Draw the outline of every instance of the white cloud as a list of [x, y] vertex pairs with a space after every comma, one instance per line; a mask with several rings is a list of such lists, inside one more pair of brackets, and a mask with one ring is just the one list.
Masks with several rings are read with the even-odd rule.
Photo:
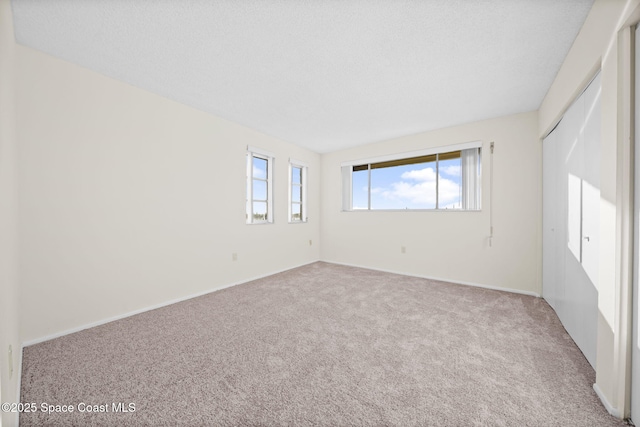
[[438, 169], [442, 173], [440, 174], [445, 174], [451, 176], [460, 176], [461, 172], [461, 168], [460, 165], [452, 165], [444, 167]]
[[[392, 201], [404, 202], [408, 206], [412, 207], [429, 206], [435, 207], [436, 201], [436, 175], [433, 168], [426, 168], [424, 169], [407, 171], [401, 175], [402, 181], [393, 183], [387, 188], [382, 188], [378, 187], [371, 190], [372, 194], [379, 194], [386, 199]], [[460, 193], [460, 185], [452, 180], [445, 178], [441, 175], [438, 181], [438, 189], [440, 197], [439, 204], [440, 207], [453, 207], [459, 203]], [[459, 174], [460, 170], [459, 166], [450, 166], [446, 168], [446, 175], [455, 176], [456, 172]]]
[[399, 200], [409, 202], [413, 205], [435, 205], [435, 180], [418, 183], [411, 183], [403, 181], [394, 183], [391, 184], [391, 189], [382, 192], [382, 195], [386, 198], [392, 200]]
[[[402, 179], [419, 181], [435, 181], [436, 174], [434, 168], [426, 168], [418, 170], [413, 170], [406, 172], [404, 172], [401, 176]], [[453, 177], [460, 176], [461, 170], [460, 165], [450, 165], [448, 166], [440, 167], [439, 171], [441, 175], [447, 175]]]
[[253, 168], [253, 177], [256, 178], [266, 178], [265, 170], [258, 167], [254, 165]]
[[401, 176], [402, 179], [408, 179], [418, 181], [436, 182], [435, 181], [436, 176], [434, 168], [426, 168], [418, 170], [413, 170], [406, 172], [404, 172]]
[[460, 197], [460, 184], [448, 179], [442, 177], [439, 179], [440, 207], [445, 207], [459, 201]]

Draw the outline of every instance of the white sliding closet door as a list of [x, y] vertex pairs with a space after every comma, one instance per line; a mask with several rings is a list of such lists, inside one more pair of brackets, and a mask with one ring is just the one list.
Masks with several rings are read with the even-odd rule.
[[560, 213], [557, 208], [558, 192], [557, 184], [560, 178], [557, 162], [558, 156], [558, 132], [553, 131], [543, 142], [543, 240], [544, 244], [543, 257], [543, 295], [547, 302], [557, 311], [558, 307], [558, 300], [564, 296], [564, 282], [563, 278], [564, 266], [564, 258], [560, 258], [559, 253], [560, 241], [563, 235], [559, 221]]
[[567, 111], [558, 125], [543, 142], [543, 296], [555, 310], [564, 326], [590, 363], [595, 368], [597, 331], [599, 204], [600, 199], [599, 182], [600, 112], [600, 79], [599, 74]]
[[601, 91], [600, 76], [598, 75], [583, 94], [585, 119], [583, 132], [584, 138], [583, 152], [584, 166], [582, 174], [582, 266], [589, 279], [593, 283], [597, 298], [599, 266], [599, 239], [600, 207], [600, 150], [601, 120], [600, 95]]
[[640, 331], [638, 321], [638, 307], [640, 303], [639, 281], [640, 247], [640, 145], [640, 35], [640, 28], [636, 28], [635, 77], [635, 85], [636, 89], [635, 98], [635, 160], [634, 168], [635, 172], [634, 241], [634, 270], [633, 291], [632, 295], [633, 303], [632, 353], [632, 364], [631, 403], [631, 418], [635, 425], [640, 425], [640, 342], [639, 337]]

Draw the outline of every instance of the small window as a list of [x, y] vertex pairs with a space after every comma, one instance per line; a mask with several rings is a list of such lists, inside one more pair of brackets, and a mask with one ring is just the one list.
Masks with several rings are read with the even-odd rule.
[[480, 200], [481, 143], [478, 142], [427, 150], [395, 156], [346, 163], [342, 165], [343, 185], [343, 210], [480, 210]]
[[307, 210], [306, 206], [307, 192], [307, 167], [305, 163], [291, 159], [289, 167], [289, 222], [292, 223], [307, 222]]
[[274, 156], [267, 152], [250, 147], [249, 146], [247, 154], [247, 177], [246, 220], [247, 224], [268, 223], [273, 223], [273, 190], [273, 170]]

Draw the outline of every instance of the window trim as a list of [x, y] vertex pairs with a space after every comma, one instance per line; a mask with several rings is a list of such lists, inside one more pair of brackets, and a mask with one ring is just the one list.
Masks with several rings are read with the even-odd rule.
[[[251, 146], [247, 146], [246, 161], [246, 184], [247, 188], [245, 212], [246, 218], [246, 224], [252, 225], [259, 224], [270, 224], [274, 223], [273, 197], [273, 171], [275, 160], [275, 156], [270, 152], [257, 148]], [[257, 200], [253, 198], [253, 183], [255, 179], [267, 182], [267, 197], [266, 201], [267, 207], [267, 220], [255, 220], [253, 217], [253, 202], [256, 201], [264, 202], [264, 200]], [[267, 175], [265, 179], [259, 178], [254, 178], [253, 173], [253, 158], [263, 159], [267, 161]]]
[[[483, 141], [472, 141], [464, 143], [433, 147], [421, 150], [400, 153], [369, 158], [358, 160], [346, 161], [341, 163], [342, 185], [342, 212], [348, 212], [365, 211], [369, 212], [374, 211], [384, 211], [388, 212], [409, 211], [415, 212], [424, 211], [433, 212], [437, 211], [456, 212], [480, 212], [482, 209], [481, 197], [482, 199], [482, 175], [481, 170]], [[476, 195], [479, 207], [475, 209], [446, 209], [438, 208], [438, 179], [436, 179], [436, 208], [426, 209], [371, 209], [371, 165], [376, 164], [399, 161], [422, 157], [433, 156], [436, 162], [436, 177], [439, 173], [438, 169], [439, 155], [469, 149], [479, 149], [478, 158], [480, 166], [476, 191]], [[368, 193], [368, 207], [365, 209], [353, 209], [353, 172], [354, 166], [361, 167], [366, 165], [369, 174], [368, 181], [369, 190]]]
[[[288, 179], [288, 223], [293, 224], [308, 223], [307, 206], [307, 182], [308, 166], [305, 162], [289, 158]], [[301, 202], [295, 202], [292, 200], [293, 176], [293, 168], [297, 168], [301, 169], [301, 181], [300, 186]], [[292, 207], [294, 203], [301, 205], [301, 214], [302, 218], [299, 220], [292, 220]]]

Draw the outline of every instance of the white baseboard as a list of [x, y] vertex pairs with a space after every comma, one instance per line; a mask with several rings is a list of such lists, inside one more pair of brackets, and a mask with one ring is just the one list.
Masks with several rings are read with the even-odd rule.
[[[145, 312], [187, 300], [201, 296], [227, 288], [256, 280], [296, 268], [311, 264], [320, 261], [318, 260], [309, 262], [298, 265], [266, 274], [223, 285], [197, 293], [181, 297], [143, 308], [82, 325], [30, 340], [23, 342], [22, 347], [26, 347], [43, 342], [47, 341], [67, 335], [128, 317]], [[20, 363], [21, 363], [22, 352], [21, 350]]]
[[384, 269], [367, 266], [356, 265], [352, 264], [327, 260], [320, 260], [323, 262], [347, 266], [367, 269], [377, 271], [389, 273], [421, 278], [469, 286], [487, 289], [507, 292], [531, 296], [539, 298], [541, 295], [534, 292], [502, 287], [488, 285], [462, 281], [452, 279], [442, 278], [398, 271]]
[[594, 390], [600, 399], [602, 403], [609, 413], [616, 418], [623, 419], [619, 410], [613, 407], [599, 387], [598, 384], [594, 384], [593, 387]]

